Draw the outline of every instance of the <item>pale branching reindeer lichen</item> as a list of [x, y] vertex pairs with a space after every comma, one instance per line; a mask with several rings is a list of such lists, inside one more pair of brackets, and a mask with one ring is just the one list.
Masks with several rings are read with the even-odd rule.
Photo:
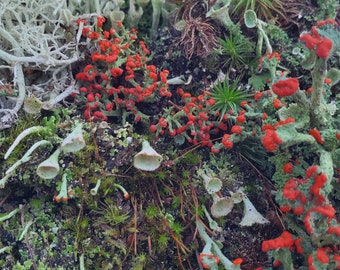
[[[77, 50], [77, 34], [74, 32], [74, 38], [69, 40], [66, 37], [67, 32], [65, 28], [72, 27], [72, 15], [71, 11], [67, 9], [67, 0], [58, 1], [44, 0], [21, 1], [17, 0], [3, 0], [0, 4], [0, 74], [5, 76], [0, 76], [0, 82], [2, 85], [13, 84], [13, 92], [12, 96], [1, 95], [0, 100], [0, 130], [11, 127], [27, 96], [33, 94], [43, 101], [43, 107], [49, 108], [53, 107], [56, 103], [69, 95], [73, 92], [73, 82], [72, 77], [68, 69], [69, 65], [75, 62], [79, 59], [79, 54]], [[32, 79], [27, 75], [31, 71], [41, 71], [42, 77]]]

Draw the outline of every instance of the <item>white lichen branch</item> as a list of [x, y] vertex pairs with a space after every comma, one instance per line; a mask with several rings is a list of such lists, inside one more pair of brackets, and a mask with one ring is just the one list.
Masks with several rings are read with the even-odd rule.
[[[44, 71], [47, 80], [52, 77], [48, 72], [52, 72], [53, 78], [57, 78], [56, 73], [60, 73], [65, 74], [65, 70], [73, 63], [79, 60], [81, 55], [77, 48], [78, 42], [76, 38], [80, 36], [81, 28], [75, 33], [75, 40], [66, 40], [65, 30], [62, 26], [66, 25], [72, 27], [76, 26], [68, 25], [76, 22], [74, 17], [66, 18], [64, 14], [73, 14], [68, 9], [66, 0], [57, 1], [51, 0], [33, 0], [29, 1], [24, 4], [19, 0], [2, 0], [0, 4], [0, 59], [3, 64], [0, 69], [10, 67], [13, 72], [14, 91], [16, 97], [10, 96], [10, 99], [6, 100], [0, 97], [0, 130], [10, 127], [16, 120], [16, 115], [23, 105], [28, 89], [27, 84], [32, 89], [34, 89], [33, 83], [28, 80], [23, 71], [23, 68]], [[60, 96], [59, 101], [64, 98], [70, 93], [69, 84], [63, 88], [55, 89], [52, 87], [59, 84], [54, 80], [51, 84], [46, 86], [45, 92], [50, 91], [54, 95]], [[72, 75], [68, 73], [69, 82], [72, 81]], [[64, 82], [64, 76], [57, 77]], [[44, 92], [45, 100], [53, 97], [48, 98]]]

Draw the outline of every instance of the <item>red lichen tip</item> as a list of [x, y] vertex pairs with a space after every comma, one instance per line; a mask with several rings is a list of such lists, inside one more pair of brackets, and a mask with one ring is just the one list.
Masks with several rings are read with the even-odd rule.
[[292, 95], [296, 93], [296, 92], [299, 88], [299, 82], [297, 78], [290, 78], [282, 80], [281, 80], [276, 83], [272, 85], [272, 89], [275, 94], [280, 97], [284, 97]]

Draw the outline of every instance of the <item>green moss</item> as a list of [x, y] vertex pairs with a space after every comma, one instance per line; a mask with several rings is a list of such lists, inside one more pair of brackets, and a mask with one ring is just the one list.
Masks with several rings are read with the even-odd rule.
[[236, 69], [240, 74], [244, 75], [248, 68], [248, 66], [254, 56], [254, 51], [255, 45], [247, 38], [241, 34], [241, 31], [235, 31], [235, 33], [230, 32], [229, 37], [225, 36], [224, 39], [219, 40], [221, 47], [218, 51], [218, 53], [220, 56], [220, 60], [222, 64], [222, 68], [227, 66], [227, 75], [229, 74], [231, 69]]
[[326, 18], [335, 18], [336, 14], [337, 14], [338, 4], [339, 4], [337, 0], [329, 0], [325, 1], [321, 0], [317, 0], [317, 4], [319, 8], [318, 13], [316, 16], [316, 20], [322, 20]]
[[168, 236], [165, 234], [159, 234], [158, 239], [158, 243], [157, 241], [158, 247], [161, 251], [162, 250], [166, 249], [169, 243], [169, 239], [170, 240]]
[[210, 92], [211, 98], [215, 100], [215, 104], [210, 109], [215, 113], [219, 113], [219, 120], [221, 121], [225, 114], [230, 110], [236, 111], [240, 108], [239, 104], [243, 101], [247, 101], [250, 96], [246, 93], [238, 88], [238, 80], [235, 80], [231, 85], [228, 79], [220, 82], [216, 85], [213, 88]]
[[149, 219], [154, 219], [159, 216], [160, 212], [159, 214], [159, 208], [153, 204], [149, 205], [148, 205], [145, 210], [145, 217]]
[[180, 164], [184, 167], [189, 166], [195, 166], [200, 163], [202, 159], [201, 155], [196, 152], [192, 151], [193, 152], [188, 152], [183, 155], [179, 161], [180, 161]]
[[107, 198], [99, 207], [100, 208], [94, 212], [99, 215], [98, 216], [97, 220], [95, 221], [101, 224], [107, 224], [113, 226], [123, 223], [130, 217], [129, 212], [125, 212], [118, 207], [114, 202]]

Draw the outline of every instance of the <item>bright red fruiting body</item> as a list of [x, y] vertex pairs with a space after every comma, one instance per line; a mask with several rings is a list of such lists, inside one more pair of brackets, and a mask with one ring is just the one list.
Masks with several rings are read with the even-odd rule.
[[325, 25], [329, 24], [334, 26], [334, 28], [337, 28], [338, 26], [337, 20], [336, 22], [334, 19], [326, 19], [322, 21], [321, 21], [316, 24], [316, 27], [320, 28], [324, 26]]
[[167, 120], [163, 118], [160, 118], [159, 121], [159, 125], [164, 128], [168, 127], [167, 126]]
[[243, 261], [243, 259], [241, 258], [237, 258], [233, 260], [233, 264], [236, 265], [240, 265]]
[[303, 206], [301, 205], [299, 206], [298, 206], [294, 208], [293, 207], [293, 212], [295, 215], [299, 215], [303, 214], [305, 210]]
[[294, 178], [293, 178], [286, 182], [286, 183], [283, 189], [282, 196], [288, 200], [293, 201], [301, 200], [300, 199], [302, 198], [304, 201], [304, 194], [299, 190], [298, 189], [298, 180]]
[[221, 153], [220, 152], [220, 150], [215, 148], [212, 146], [210, 149], [211, 152], [215, 154]]
[[87, 101], [90, 102], [94, 102], [95, 98], [93, 94], [94, 93], [89, 93], [87, 96]]
[[262, 242], [262, 251], [265, 252], [269, 251], [270, 250], [275, 250], [281, 248], [289, 248], [294, 244], [294, 240], [292, 234], [287, 231], [284, 231], [280, 236], [274, 239], [268, 240]]
[[332, 49], [333, 45], [332, 41], [329, 39], [325, 37], [323, 38], [322, 38], [320, 42], [316, 47], [315, 51], [316, 55], [320, 57], [321, 58], [327, 59]]
[[286, 163], [283, 167], [283, 171], [288, 174], [291, 174], [293, 170], [293, 164], [291, 163]]
[[305, 42], [305, 46], [310, 50], [314, 50], [316, 47], [316, 46], [319, 42], [319, 38], [313, 37], [313, 36], [309, 34], [305, 34], [301, 36], [299, 40]]
[[273, 263], [274, 268], [275, 267], [279, 267], [281, 265], [281, 261], [279, 260], [275, 260]]
[[93, 120], [96, 121], [102, 122], [103, 121], [107, 121], [107, 119], [108, 119], [106, 115], [105, 115], [100, 111], [95, 111], [93, 114]]
[[324, 83], [327, 85], [330, 85], [332, 83], [332, 79], [331, 79], [327, 77], [324, 79]]
[[291, 117], [289, 117], [283, 120], [281, 120], [273, 125], [273, 126], [276, 130], [277, 127], [291, 123], [294, 123], [295, 121], [295, 119]]
[[320, 133], [317, 129], [311, 129], [313, 130], [309, 130], [309, 134], [314, 137], [316, 141], [320, 144], [323, 144], [324, 142]]
[[264, 92], [256, 92], [254, 96], [254, 100], [257, 101], [262, 97]]
[[279, 109], [281, 106], [281, 101], [280, 100], [276, 98], [276, 99], [273, 100], [273, 106], [275, 109]]
[[265, 132], [264, 136], [262, 138], [262, 143], [266, 150], [271, 152], [276, 150], [277, 146], [282, 143], [282, 141], [278, 135], [275, 130], [271, 129], [266, 129]]
[[301, 243], [303, 240], [303, 238], [299, 238], [294, 241], [295, 248], [296, 246], [296, 250], [299, 254], [303, 254], [304, 252], [303, 247], [302, 249]]
[[323, 264], [328, 264], [329, 262], [329, 258], [324, 248], [319, 247], [316, 252], [316, 256], [317, 260], [321, 262]]
[[97, 24], [99, 28], [102, 28], [104, 23], [106, 20], [106, 18], [104, 17], [97, 16]]
[[316, 196], [320, 202], [322, 202], [326, 199], [325, 198], [320, 192], [321, 188], [323, 188], [327, 181], [327, 176], [323, 173], [320, 174], [315, 176], [314, 179], [314, 183], [310, 188], [310, 192], [311, 194]]
[[278, 62], [282, 61], [281, 60], [281, 57], [279, 53], [278, 52], [275, 52], [267, 54], [259, 59], [258, 65], [258, 69], [261, 69], [262, 68], [262, 64], [264, 60], [265, 57], [269, 59], [269, 60], [273, 59], [277, 61]]
[[329, 228], [327, 232], [331, 234], [333, 233], [339, 237], [340, 237], [340, 226], [332, 227], [334, 226], [330, 227]]
[[[325, 20], [312, 27], [312, 29], [311, 34], [308, 33], [304, 34], [300, 37], [300, 41], [304, 42], [306, 47], [310, 50], [314, 50], [316, 55], [321, 58], [326, 59], [328, 58], [332, 49], [333, 45], [332, 41], [326, 37], [321, 37], [316, 28], [320, 28], [326, 24], [334, 24], [329, 22], [331, 21]], [[336, 21], [334, 25], [337, 25]]]
[[290, 211], [291, 209], [292, 208], [288, 205], [283, 205], [285, 206], [280, 206], [280, 210], [284, 213], [286, 213]]
[[307, 263], [309, 267], [309, 270], [317, 270], [315, 266], [313, 264], [313, 258], [312, 254], [309, 254], [307, 258]]
[[231, 132], [235, 134], [239, 134], [242, 133], [243, 129], [241, 126], [235, 125], [231, 128]]
[[318, 168], [319, 167], [315, 165], [310, 167], [306, 170], [306, 178], [308, 179], [312, 177], [317, 173]]
[[236, 119], [236, 121], [240, 123], [244, 123], [246, 120], [246, 116], [245, 118], [244, 114], [239, 114]]
[[276, 58], [276, 59], [279, 63], [281, 61], [281, 57], [279, 53], [277, 52], [273, 52], [267, 55], [268, 59]]
[[222, 143], [227, 149], [231, 149], [233, 146], [233, 142], [229, 139], [231, 139], [231, 135], [229, 134], [224, 134], [223, 138], [222, 139]]
[[157, 130], [157, 126], [155, 125], [151, 125], [149, 129], [150, 129], [151, 132], [156, 132]]
[[287, 79], [281, 80], [272, 85], [272, 89], [275, 94], [280, 97], [284, 97], [292, 95], [296, 93], [296, 92], [299, 88], [299, 82], [297, 78], [289, 78]]

